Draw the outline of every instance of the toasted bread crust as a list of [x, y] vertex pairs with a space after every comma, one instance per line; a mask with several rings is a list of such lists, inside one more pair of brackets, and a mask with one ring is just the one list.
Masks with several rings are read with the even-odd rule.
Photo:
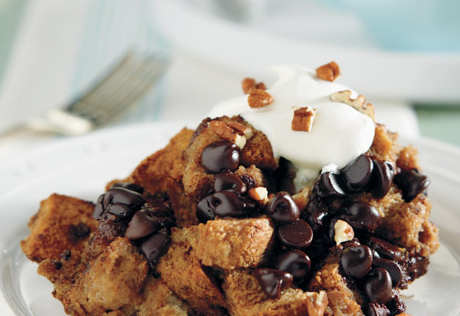
[[[31, 233], [25, 240], [21, 241], [21, 245], [22, 249], [29, 259], [38, 263], [46, 259], [50, 259], [59, 260], [62, 253], [70, 249], [74, 256], [80, 256], [84, 249], [85, 242], [89, 237], [91, 231], [94, 231], [97, 225], [97, 221], [92, 218], [94, 204], [75, 198], [57, 194], [53, 194], [41, 202], [40, 208], [37, 214], [30, 219], [29, 226]], [[74, 235], [78, 225], [85, 225], [80, 227], [88, 227], [88, 234], [80, 237]]]
[[196, 246], [196, 252], [197, 256], [203, 265], [229, 270], [239, 268], [254, 268], [260, 265], [264, 261], [271, 242], [273, 238], [274, 227], [271, 221], [268, 217], [262, 217], [260, 218], [238, 219], [217, 219], [198, 226], [198, 236]]

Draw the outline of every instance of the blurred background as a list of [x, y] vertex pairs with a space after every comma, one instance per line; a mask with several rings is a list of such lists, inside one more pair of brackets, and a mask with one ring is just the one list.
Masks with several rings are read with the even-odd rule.
[[242, 94], [240, 84], [244, 77], [253, 76], [269, 83], [275, 79], [267, 69], [268, 65], [284, 63], [300, 64], [313, 68], [335, 59], [342, 71], [340, 82], [355, 89], [376, 106], [378, 120], [407, 137], [429, 137], [460, 146], [460, 18], [460, 2], [456, 0], [372, 0], [152, 0], [0, 0], [0, 159], [52, 141], [61, 136], [23, 131], [5, 134], [26, 120], [60, 107], [86, 90], [129, 49], [148, 55], [154, 54], [169, 59], [169, 67], [165, 74], [141, 101], [109, 126], [161, 121], [199, 121], [217, 101]]

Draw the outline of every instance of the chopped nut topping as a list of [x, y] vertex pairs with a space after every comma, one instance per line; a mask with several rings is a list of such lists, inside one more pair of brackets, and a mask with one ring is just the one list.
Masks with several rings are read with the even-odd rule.
[[263, 187], [257, 187], [249, 189], [248, 193], [249, 197], [250, 197], [259, 203], [264, 205], [268, 203], [268, 192], [267, 188]]
[[256, 84], [255, 88], [258, 89], [266, 90], [267, 89], [264, 83], [262, 82], [260, 82]]
[[321, 66], [316, 69], [316, 73], [318, 78], [324, 80], [326, 80], [332, 82], [340, 75], [340, 69], [337, 63], [333, 61], [329, 63]]
[[245, 94], [249, 94], [252, 90], [257, 89], [259, 89], [266, 90], [266, 87], [264, 83], [262, 82], [256, 83], [255, 79], [251, 78], [245, 78], [242, 83], [242, 87]]
[[347, 222], [342, 220], [339, 220], [335, 223], [334, 228], [335, 233], [334, 235], [334, 239], [337, 245], [338, 245], [343, 242], [352, 240], [354, 237], [354, 233], [353, 229]]
[[291, 125], [292, 130], [297, 131], [304, 131], [309, 132], [312, 130], [313, 124], [314, 119], [316, 114], [316, 109], [308, 106], [306, 107], [294, 107], [294, 114]]
[[272, 103], [273, 102], [273, 98], [272, 97], [269, 93], [262, 89], [252, 89], [249, 94], [248, 99], [248, 103], [251, 108], [261, 108], [266, 106]]
[[311, 188], [309, 187], [305, 187], [297, 193], [292, 196], [293, 199], [297, 205], [300, 211], [304, 210], [306, 207], [308, 203], [310, 194], [311, 192]]
[[240, 148], [242, 149], [245, 145], [247, 140], [245, 136], [245, 135], [238, 131], [233, 128], [226, 123], [221, 121], [220, 121], [215, 120], [208, 123], [209, 126], [213, 132], [221, 137], [234, 143]]
[[242, 124], [235, 122], [230, 122], [226, 124], [236, 131], [240, 133], [246, 137], [247, 139], [251, 138], [254, 134], [253, 130], [250, 128]]
[[311, 316], [323, 316], [328, 304], [328, 299], [326, 291], [321, 291], [319, 292], [307, 292], [306, 294], [309, 299], [308, 301], [307, 299], [307, 307], [308, 315]]
[[359, 95], [354, 99], [351, 98], [352, 93], [351, 90], [342, 90], [344, 91], [339, 91], [332, 94], [330, 96], [331, 101], [344, 103], [351, 106], [360, 112], [370, 117], [375, 121], [374, 112], [374, 108], [372, 104], [366, 102], [365, 96]]

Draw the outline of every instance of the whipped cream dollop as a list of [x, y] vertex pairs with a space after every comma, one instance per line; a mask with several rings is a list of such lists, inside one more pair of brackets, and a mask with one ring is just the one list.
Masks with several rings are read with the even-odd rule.
[[[357, 96], [356, 92], [340, 84], [319, 79], [314, 71], [304, 67], [296, 66], [277, 66], [272, 69], [279, 74], [279, 79], [268, 91], [273, 98], [273, 103], [261, 108], [249, 108], [247, 95], [218, 103], [207, 116], [211, 117], [240, 115], [247, 121], [266, 135], [271, 143], [274, 154], [276, 158], [282, 157], [292, 162], [298, 170], [297, 184], [304, 183], [318, 174], [324, 166], [335, 165], [340, 168], [369, 149], [373, 142], [375, 127], [373, 120], [347, 104], [330, 101], [330, 95], [339, 91], [350, 90]], [[291, 127], [295, 106], [302, 107], [308, 106], [317, 109], [311, 132], [299, 131], [293, 131]]]

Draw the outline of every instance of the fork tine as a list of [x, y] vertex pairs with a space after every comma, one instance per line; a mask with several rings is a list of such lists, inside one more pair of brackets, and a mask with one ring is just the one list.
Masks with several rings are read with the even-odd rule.
[[151, 62], [147, 69], [142, 73], [140, 77], [133, 78], [129, 85], [131, 89], [126, 89], [117, 94], [113, 99], [113, 104], [110, 105], [111, 110], [107, 109], [108, 114], [110, 115], [110, 112], [118, 112], [119, 109], [124, 107], [135, 103], [139, 101], [140, 97], [146, 93], [158, 79], [165, 70], [165, 64], [158, 63], [152, 64]]
[[104, 100], [115, 92], [119, 90], [120, 87], [126, 86], [126, 82], [129, 78], [135, 74], [136, 70], [139, 69], [139, 60], [132, 59], [129, 64], [118, 73], [116, 78], [103, 87], [103, 89], [96, 91], [99, 93], [93, 95], [88, 98], [88, 102], [93, 102], [97, 100], [98, 104], [101, 99]]
[[[80, 98], [80, 101], [90, 97], [95, 94], [102, 90], [114, 80], [126, 68], [133, 59], [133, 52], [129, 51], [121, 60], [111, 71], [108, 75], [107, 75], [100, 81], [94, 86], [85, 94]], [[69, 110], [72, 110], [73, 104], [69, 105]]]
[[[99, 95], [100, 98], [92, 98], [91, 103], [98, 106], [92, 107], [98, 109], [97, 113], [92, 113], [93, 119], [100, 123], [105, 120], [110, 119], [110, 117], [119, 112], [123, 108], [131, 104], [135, 101], [134, 98], [140, 98], [152, 85], [158, 77], [164, 70], [165, 66], [160, 62], [153, 63], [149, 61], [145, 61], [138, 65], [131, 73], [127, 74], [123, 81], [124, 83], [113, 87], [113, 91], [109, 91], [107, 95], [103, 94]], [[127, 95], [133, 96], [128, 99]], [[138, 87], [146, 87], [141, 89]]]
[[101, 95], [99, 100], [92, 100], [93, 102], [97, 102], [102, 108], [111, 107], [113, 102], [119, 99], [121, 95], [124, 95], [127, 91], [131, 91], [135, 85], [137, 80], [142, 80], [142, 77], [148, 72], [150, 67], [150, 62], [144, 61], [132, 69], [131, 69], [130, 73], [126, 74], [122, 82], [119, 82], [116, 86], [112, 87], [113, 89], [109, 91], [107, 95]]
[[90, 92], [80, 98], [78, 102], [70, 107], [68, 111], [73, 111], [79, 113], [85, 113], [89, 108], [90, 104], [96, 104], [105, 97], [101, 96], [109, 96], [112, 91], [119, 88], [130, 74], [134, 68], [132, 55], [128, 55], [119, 65], [115, 70], [110, 73], [109, 77], [105, 79], [94, 89]]
[[121, 110], [125, 105], [129, 105], [141, 97], [154, 83], [159, 76], [163, 73], [167, 66], [165, 61], [152, 58], [142, 61], [131, 55], [124, 59], [117, 71], [112, 72], [109, 78], [99, 85], [97, 89], [85, 96], [76, 104], [70, 109], [81, 115], [88, 117], [96, 123], [102, 123]]

